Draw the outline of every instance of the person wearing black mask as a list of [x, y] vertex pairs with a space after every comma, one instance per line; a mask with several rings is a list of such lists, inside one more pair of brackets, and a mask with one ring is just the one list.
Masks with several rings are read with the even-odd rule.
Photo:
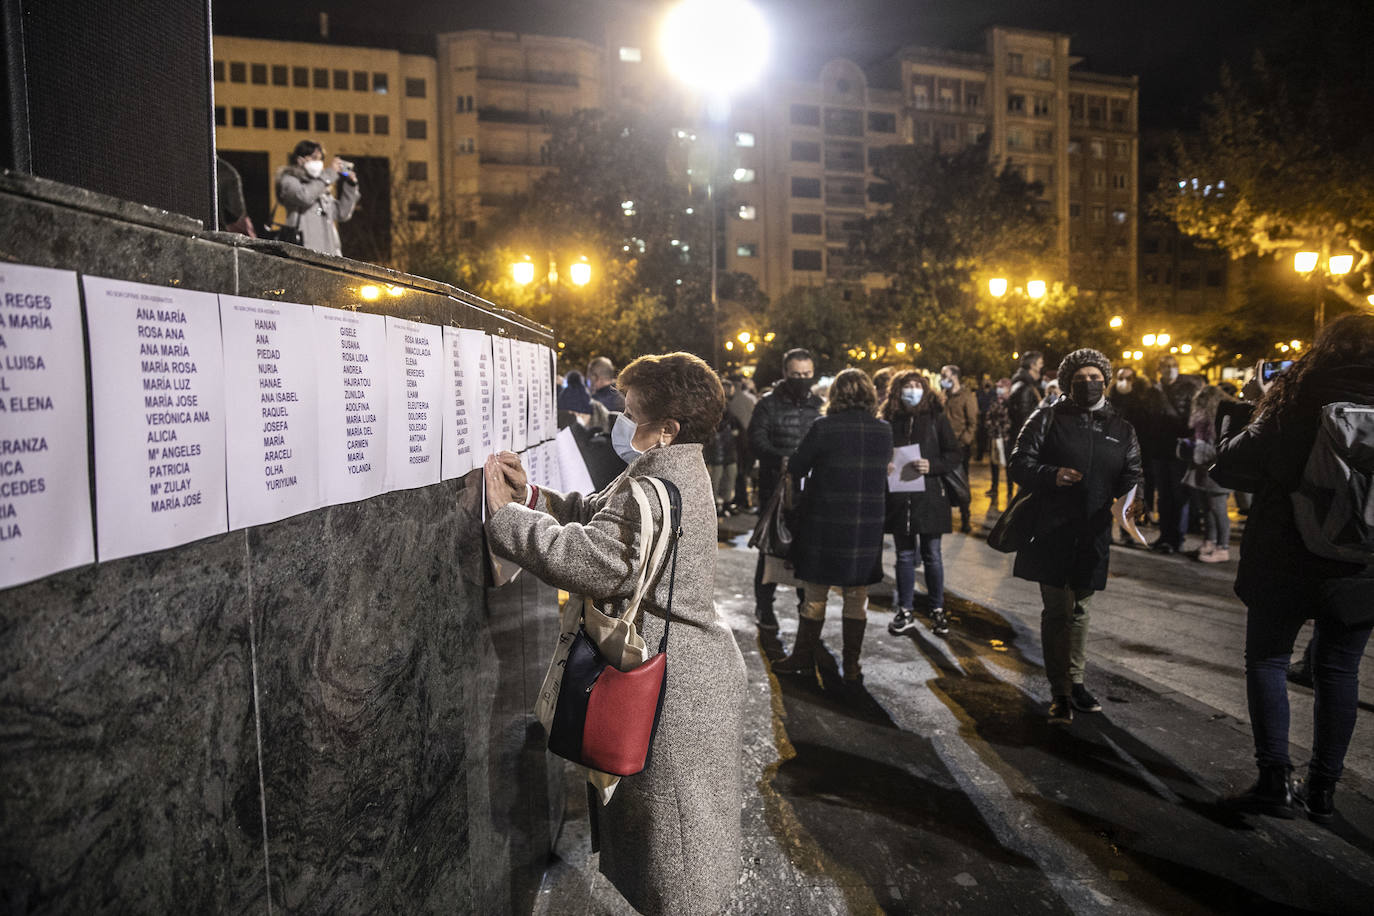
[[[759, 463], [759, 506], [766, 506], [781, 477], [783, 460], [791, 457], [812, 425], [820, 416], [823, 400], [811, 392], [815, 380], [814, 359], [807, 349], [795, 348], [784, 354], [784, 377], [759, 399], [748, 427], [748, 442]], [[760, 551], [754, 579], [756, 621], [762, 629], [777, 629], [777, 621], [774, 611], [776, 584], [763, 584], [764, 556]], [[802, 600], [802, 591], [798, 590], [799, 608]]]
[[1177, 554], [1182, 548], [1188, 523], [1188, 498], [1183, 479], [1189, 464], [1177, 456], [1177, 440], [1191, 436], [1190, 422], [1192, 398], [1203, 385], [1196, 377], [1180, 375], [1177, 359], [1166, 353], [1159, 361], [1159, 381], [1147, 392], [1146, 409], [1150, 443], [1147, 451], [1150, 456], [1158, 504], [1160, 535], [1151, 548], [1163, 554]]
[[1112, 502], [1134, 488], [1141, 478], [1140, 452], [1135, 430], [1105, 398], [1106, 381], [1111, 375], [1111, 364], [1101, 352], [1084, 348], [1071, 353], [1061, 362], [1057, 377], [1063, 380], [1070, 395], [1032, 413], [1019, 434], [1009, 464], [1009, 473], [1035, 503], [1035, 522], [1029, 542], [1016, 554], [1014, 576], [1039, 583], [1043, 605], [1041, 631], [1046, 673], [1051, 688], [1050, 723], [1071, 723], [1074, 711], [1099, 712], [1102, 706], [1084, 685], [1089, 599], [1106, 586], [1110, 548]]

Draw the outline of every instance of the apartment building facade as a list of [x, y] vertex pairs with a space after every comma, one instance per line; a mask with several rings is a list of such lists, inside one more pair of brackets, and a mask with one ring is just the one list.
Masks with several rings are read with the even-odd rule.
[[369, 260], [386, 260], [392, 236], [422, 231], [438, 212], [440, 179], [439, 132], [435, 58], [393, 50], [215, 35], [213, 42], [216, 149], [241, 173], [250, 217], [259, 225], [272, 218], [275, 202], [272, 178], [301, 138], [322, 142], [329, 156], [338, 155], [356, 164], [364, 197], [353, 221], [340, 226], [345, 254]]
[[823, 64], [815, 80], [777, 81], [735, 104], [729, 124], [728, 156], [721, 171], [723, 219], [722, 268], [752, 276], [766, 293], [775, 298], [792, 287], [836, 284], [846, 291], [884, 285], [881, 276], [867, 273], [848, 248], [865, 218], [875, 215], [882, 205], [873, 170], [876, 150], [907, 141], [901, 131], [901, 93], [871, 85], [865, 71], [852, 61], [837, 59]]
[[901, 50], [895, 60], [903, 95], [903, 111], [911, 141], [951, 150], [986, 139], [992, 162], [1040, 185], [1040, 200], [1056, 222], [1054, 246], [1039, 278], [1078, 286], [1081, 295], [1101, 296], [1127, 312], [1139, 299], [1135, 264], [1138, 247], [1139, 199], [1138, 177], [1137, 78], [1100, 75], [1074, 69], [1081, 60], [1071, 54], [1067, 35], [996, 27], [985, 33], [985, 50], [980, 53], [913, 47]]
[[601, 108], [605, 103], [607, 52], [600, 45], [576, 39], [507, 32], [467, 31], [439, 35], [437, 47], [441, 149], [441, 179], [461, 237], [473, 234], [482, 221], [509, 205], [517, 195], [526, 194], [537, 180], [553, 167], [549, 150], [553, 123], [579, 110]]

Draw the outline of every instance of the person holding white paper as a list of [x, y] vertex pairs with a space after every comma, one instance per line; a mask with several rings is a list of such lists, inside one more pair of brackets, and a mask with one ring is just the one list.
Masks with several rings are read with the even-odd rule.
[[1041, 632], [1046, 673], [1052, 692], [1049, 719], [1052, 724], [1069, 724], [1075, 710], [1098, 713], [1102, 706], [1084, 684], [1090, 598], [1107, 584], [1113, 500], [1131, 491], [1141, 479], [1141, 456], [1135, 430], [1105, 399], [1106, 379], [1111, 376], [1110, 362], [1100, 351], [1084, 348], [1070, 353], [1060, 364], [1058, 377], [1068, 385], [1070, 395], [1033, 412], [1020, 431], [1008, 470], [1025, 495], [1018, 493], [1017, 501], [1034, 500], [1028, 517], [1034, 520], [1029, 542], [1016, 553], [1014, 575], [1039, 583], [1042, 600]]
[[948, 619], [944, 609], [944, 575], [941, 544], [943, 534], [952, 532], [951, 507], [941, 475], [961, 465], [963, 454], [960, 444], [924, 373], [912, 370], [900, 373], [892, 380], [889, 399], [883, 405], [883, 417], [890, 424], [896, 453], [905, 457], [904, 450], [919, 457], [896, 466], [893, 473], [902, 480], [925, 483], [920, 490], [896, 484], [889, 487], [884, 530], [893, 535], [896, 552], [897, 611], [888, 629], [895, 636], [916, 629], [914, 610], [916, 557], [918, 548], [922, 557], [932, 631], [939, 637], [949, 634]]

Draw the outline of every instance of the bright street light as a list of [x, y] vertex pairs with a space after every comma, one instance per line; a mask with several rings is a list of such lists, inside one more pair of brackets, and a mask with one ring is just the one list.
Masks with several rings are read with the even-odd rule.
[[1180, 352], [1186, 355], [1191, 353], [1193, 348], [1191, 344], [1182, 344], [1180, 347]]
[[375, 301], [381, 296], [381, 288], [375, 285], [369, 284], [360, 287], [359, 292], [360, 296], [365, 300], [370, 301]]
[[528, 260], [516, 262], [512, 264], [512, 277], [516, 283], [523, 286], [531, 283], [534, 279], [534, 265], [532, 261]]
[[1166, 333], [1161, 333], [1157, 336], [1156, 341], [1157, 345], [1162, 347], [1170, 344], [1171, 336]]
[[584, 255], [579, 261], [573, 263], [570, 268], [570, 278], [572, 283], [577, 286], [585, 286], [590, 282], [592, 273], [591, 266]]
[[1317, 266], [1319, 258], [1319, 253], [1314, 251], [1299, 251], [1294, 256], [1294, 268], [1296, 272], [1303, 273], [1311, 273]]
[[1152, 333], [1151, 334], [1147, 334], [1142, 337], [1142, 345], [1148, 347], [1156, 346], [1157, 340], [1157, 336]]
[[1006, 294], [1008, 286], [1008, 280], [1005, 278], [993, 278], [989, 280], [989, 291], [992, 296], [999, 298]]
[[745, 344], [749, 343], [751, 339], [751, 334], [747, 331], [742, 331], [736, 336], [740, 343]]
[[1113, 329], [1120, 329], [1124, 323], [1122, 316], [1118, 315], [1112, 317], [1109, 322], [1109, 327]]
[[667, 13], [660, 32], [661, 44], [668, 68], [678, 79], [702, 92], [710, 102], [722, 100], [751, 85], [758, 79], [768, 58], [770, 43], [769, 29], [760, 11], [751, 4], [740, 0], [685, 0]]
[[1137, 361], [1141, 360], [1143, 358], [1143, 354], [1141, 350], [1137, 350], [1132, 352], [1132, 358]]
[[1029, 280], [1026, 285], [1026, 291], [1029, 297], [1033, 299], [1040, 299], [1045, 297], [1047, 293], [1046, 283], [1041, 280]]
[[894, 348], [896, 352], [900, 354], [905, 352], [907, 348], [907, 343], [899, 341], [894, 344]]
[[1346, 254], [1344, 255], [1333, 255], [1328, 260], [1328, 272], [1333, 276], [1343, 276], [1351, 271], [1353, 264], [1353, 255]]

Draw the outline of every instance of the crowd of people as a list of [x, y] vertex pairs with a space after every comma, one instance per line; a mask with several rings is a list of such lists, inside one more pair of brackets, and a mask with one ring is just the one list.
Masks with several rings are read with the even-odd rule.
[[[745, 376], [722, 377], [687, 353], [637, 359], [620, 377], [605, 358], [567, 376], [559, 396], [560, 424], [574, 428], [599, 492], [588, 499], [530, 488], [514, 455], [493, 456], [486, 464], [490, 535], [524, 566], [567, 588], [604, 598], [612, 607], [634, 580], [632, 519], [617, 488], [632, 475], [665, 473], [681, 488], [697, 528], [735, 512], [784, 513], [792, 535], [784, 570], [761, 550], [754, 577], [756, 623], [761, 630], [778, 630], [777, 587], [796, 589], [798, 629], [790, 651], [769, 660], [777, 675], [815, 674], [831, 590], [840, 592], [843, 681], [859, 685], [871, 587], [884, 580], [884, 538], [893, 537], [895, 593], [889, 632], [897, 637], [919, 630], [918, 605], [935, 637], [950, 635], [941, 540], [955, 530], [970, 534], [968, 470], [972, 461], [988, 461], [992, 474], [989, 544], [1016, 553], [1012, 574], [1038, 586], [1049, 723], [1061, 725], [1103, 708], [1086, 684], [1088, 615], [1095, 595], [1105, 588], [1117, 522], [1156, 525], [1154, 552], [1214, 564], [1231, 562], [1230, 499], [1247, 515], [1234, 589], [1248, 608], [1244, 660], [1258, 780], [1222, 804], [1248, 812], [1329, 822], [1358, 703], [1358, 667], [1374, 625], [1374, 500], [1374, 315], [1348, 315], [1330, 324], [1287, 373], [1270, 377], [1260, 366], [1242, 390], [1182, 374], [1172, 355], [1160, 360], [1153, 380], [1086, 347], [1066, 354], [1051, 373], [1041, 352], [1024, 352], [1010, 377], [967, 384], [958, 366], [843, 370], [825, 384], [809, 351], [794, 348], [784, 355], [782, 377], [760, 395]], [[634, 789], [608, 823], [619, 833], [650, 838], [650, 846], [603, 854], [602, 869], [644, 911], [666, 912], [683, 880], [707, 883], [724, 895], [733, 872], [717, 852], [738, 839], [731, 768], [740, 713], [738, 652], [707, 608], [714, 579], [714, 532], [693, 531], [699, 551], [690, 586], [700, 604], [682, 617], [705, 654], [688, 659], [687, 681], [667, 696], [643, 798]], [[1314, 691], [1314, 736], [1306, 781], [1295, 781], [1289, 757], [1287, 671], [1297, 634], [1307, 620], [1317, 623], [1310, 650]], [[651, 856], [659, 833], [675, 851], [671, 868], [654, 868], [651, 889], [620, 858]], [[1312, 488], [1312, 468], [1350, 481], [1344, 504]], [[707, 728], [695, 690], [719, 693]], [[1196, 524], [1203, 546], [1184, 555], [1185, 534]], [[672, 817], [659, 805], [663, 791], [677, 797]], [[679, 844], [708, 834], [716, 841], [690, 850]], [[597, 442], [617, 463], [599, 468]], [[699, 773], [709, 774], [714, 792], [699, 793]], [[1350, 518], [1319, 517], [1339, 504]], [[924, 596], [916, 594], [917, 567], [924, 571]]]

